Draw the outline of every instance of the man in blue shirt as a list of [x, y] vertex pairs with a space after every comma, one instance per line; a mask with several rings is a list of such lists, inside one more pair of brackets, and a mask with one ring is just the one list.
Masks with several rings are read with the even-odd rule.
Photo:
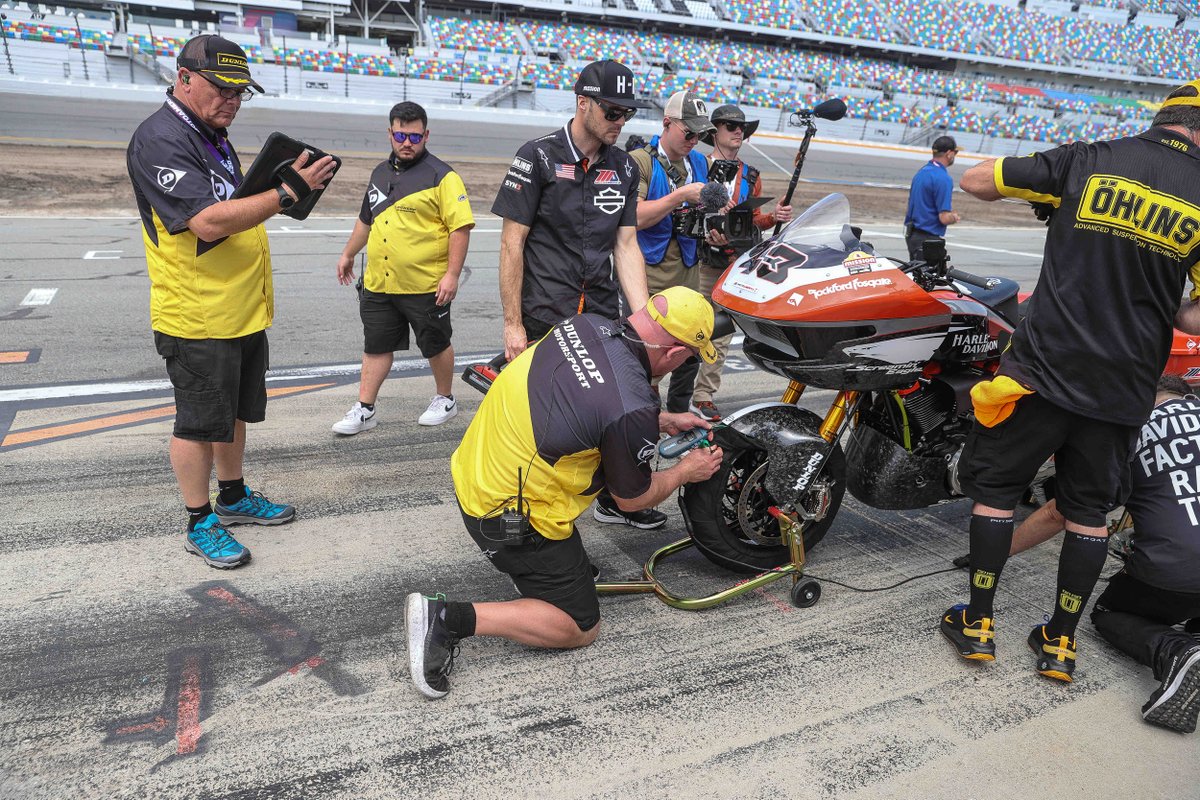
[[912, 181], [905, 220], [905, 234], [910, 260], [922, 258], [922, 245], [927, 239], [944, 237], [947, 226], [960, 221], [960, 216], [950, 208], [954, 182], [947, 169], [954, 163], [958, 150], [955, 140], [949, 136], [940, 136], [932, 142], [932, 159], [916, 173]]

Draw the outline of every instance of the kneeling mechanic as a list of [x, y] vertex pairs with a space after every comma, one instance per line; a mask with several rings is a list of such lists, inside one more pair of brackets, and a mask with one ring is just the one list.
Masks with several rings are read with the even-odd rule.
[[683, 484], [706, 480], [721, 466], [720, 448], [693, 450], [670, 468], [656, 473], [650, 467], [658, 435], [711, 425], [693, 414], [661, 412], [649, 381], [672, 371], [689, 359], [715, 360], [712, 308], [702, 295], [686, 287], [672, 287], [653, 296], [645, 308], [620, 321], [583, 313], [558, 323], [539, 343], [524, 351], [502, 372], [486, 396], [450, 462], [456, 494], [468, 532], [494, 567], [510, 576], [521, 599], [486, 603], [452, 602], [415, 593], [407, 595], [406, 618], [411, 677], [418, 690], [431, 699], [444, 697], [458, 640], [474, 635], [498, 636], [536, 647], [573, 648], [592, 644], [599, 630], [600, 610], [594, 584], [596, 575], [574, 524], [600, 490], [607, 487], [621, 510], [632, 512], [657, 505]]

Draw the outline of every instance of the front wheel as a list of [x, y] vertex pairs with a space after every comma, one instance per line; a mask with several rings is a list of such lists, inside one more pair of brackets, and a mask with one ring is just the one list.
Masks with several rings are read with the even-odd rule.
[[[766, 491], [765, 480], [770, 464], [766, 451], [750, 444], [744, 438], [722, 441], [721, 430], [716, 438], [724, 453], [722, 466], [708, 481], [686, 485], [681, 493], [680, 504], [688, 520], [692, 539], [703, 555], [714, 563], [735, 572], [751, 574], [772, 569], [790, 561], [789, 550], [782, 538], [777, 521], [769, 515], [767, 508], [781, 504]], [[825, 468], [798, 503], [813, 515], [814, 519], [801, 521], [806, 552], [811, 551], [826, 534], [840, 506], [846, 488], [844, 456], [840, 445], [834, 447]], [[790, 452], [811, 446], [804, 444], [788, 449], [789, 458], [805, 458], [804, 454]]]

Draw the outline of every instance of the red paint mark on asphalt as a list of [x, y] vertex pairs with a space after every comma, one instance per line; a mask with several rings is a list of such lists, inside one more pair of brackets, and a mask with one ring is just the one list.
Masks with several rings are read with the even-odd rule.
[[294, 675], [298, 674], [303, 668], [313, 669], [325, 663], [325, 659], [319, 656], [314, 656], [292, 667], [287, 670], [288, 673]]
[[753, 591], [762, 597], [772, 604], [783, 613], [791, 613], [792, 607], [782, 602], [772, 594], [766, 591], [762, 586]]
[[201, 697], [200, 680], [200, 662], [198, 656], [189, 654], [182, 671], [177, 708], [176, 731], [177, 753], [183, 755], [195, 752], [201, 733], [199, 718]]
[[167, 724], [167, 720], [160, 715], [155, 717], [153, 721], [141, 724], [122, 727], [115, 731], [115, 735], [126, 735], [140, 733], [148, 730], [152, 730], [156, 732], [163, 730]]
[[257, 607], [222, 587], [214, 587], [207, 590], [206, 594], [228, 605], [235, 611], [241, 615], [266, 625], [277, 639], [295, 638], [299, 635], [298, 631], [273, 621]]

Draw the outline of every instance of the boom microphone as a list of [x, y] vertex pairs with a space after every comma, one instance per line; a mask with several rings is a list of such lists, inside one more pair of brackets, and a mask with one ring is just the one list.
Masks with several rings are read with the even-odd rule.
[[821, 103], [812, 109], [811, 113], [816, 117], [832, 121], [836, 121], [842, 119], [845, 115], [847, 111], [847, 107], [844, 101], [838, 98], [832, 98]]
[[722, 184], [711, 180], [705, 184], [701, 191], [699, 200], [705, 213], [719, 213], [724, 210], [730, 198], [727, 188]]

